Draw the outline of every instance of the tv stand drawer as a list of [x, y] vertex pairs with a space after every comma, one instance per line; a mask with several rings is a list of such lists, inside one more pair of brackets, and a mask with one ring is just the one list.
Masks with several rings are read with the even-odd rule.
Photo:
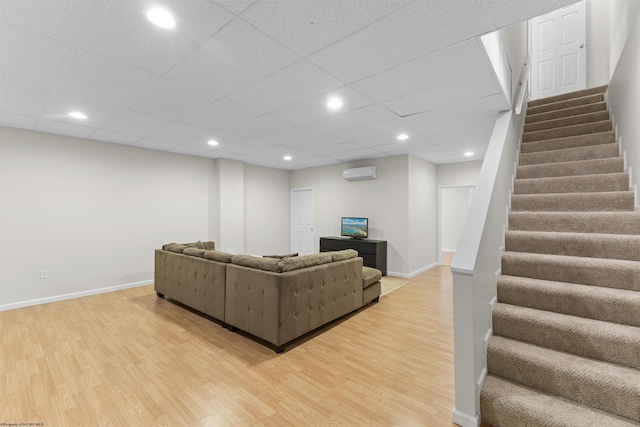
[[320, 237], [320, 252], [337, 251], [347, 249], [355, 249], [363, 259], [363, 265], [381, 270], [383, 275], [387, 275], [387, 241], [364, 239], [356, 239], [340, 237]]

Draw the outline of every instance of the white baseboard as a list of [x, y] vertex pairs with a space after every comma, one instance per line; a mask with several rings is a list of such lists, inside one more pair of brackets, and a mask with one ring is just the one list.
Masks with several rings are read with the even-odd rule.
[[437, 266], [439, 266], [437, 262], [421, 268], [413, 272], [406, 274], [408, 273], [401, 273], [389, 271], [387, 273], [388, 275], [397, 277], [406, 278], [408, 279], [413, 277], [421, 273]]
[[442, 249], [442, 252], [451, 252], [455, 253], [456, 251], [456, 249]]
[[105, 293], [153, 284], [154, 280], [143, 281], [137, 282], [90, 290], [60, 295], [56, 296], [37, 299], [2, 305], [0, 305], [0, 311], [4, 311], [27, 307], [72, 299]]
[[452, 421], [456, 424], [463, 427], [479, 427], [480, 423], [479, 417], [466, 414], [461, 412], [454, 408], [452, 416]]

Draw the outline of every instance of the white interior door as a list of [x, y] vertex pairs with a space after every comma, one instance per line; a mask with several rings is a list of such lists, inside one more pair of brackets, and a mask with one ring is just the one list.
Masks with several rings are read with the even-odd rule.
[[531, 45], [532, 56], [531, 79], [531, 99], [543, 98], [584, 89], [586, 85], [586, 16], [585, 1], [582, 0], [574, 4], [538, 17], [531, 20]]
[[314, 194], [313, 189], [292, 189], [291, 198], [291, 252], [303, 255], [314, 253]]

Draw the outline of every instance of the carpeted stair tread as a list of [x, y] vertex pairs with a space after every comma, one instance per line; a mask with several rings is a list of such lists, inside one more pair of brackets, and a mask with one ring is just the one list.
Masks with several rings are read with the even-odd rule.
[[640, 212], [630, 211], [610, 212], [519, 212], [511, 211], [508, 216], [509, 230], [562, 232], [616, 234], [627, 234], [640, 235]]
[[632, 420], [582, 405], [568, 399], [549, 395], [490, 374], [484, 382], [480, 397], [480, 405], [483, 422], [494, 427], [629, 427], [638, 426]]
[[560, 193], [538, 194], [513, 194], [511, 198], [512, 207], [512, 211], [561, 211], [565, 212], [570, 211], [634, 211], [634, 193], [627, 191], [608, 192], [588, 193]]
[[[531, 153], [565, 149], [598, 145], [612, 144], [616, 143], [614, 131], [606, 131], [608, 132], [603, 132], [559, 138], [543, 140], [524, 143], [521, 144], [521, 153]], [[618, 156], [617, 152], [614, 156]]]
[[604, 132], [612, 130], [612, 122], [609, 118], [601, 121], [567, 126], [558, 128], [527, 132], [523, 132], [522, 139], [523, 142], [529, 142], [549, 139], [553, 139], [571, 136], [587, 134], [597, 132]]
[[550, 163], [534, 165], [517, 166], [516, 173], [516, 179], [524, 179], [548, 177], [575, 176], [616, 173], [624, 172], [624, 159], [619, 156], [614, 158], [596, 159], [554, 163]]
[[515, 179], [514, 188], [514, 193], [519, 194], [538, 194], [557, 193], [600, 192], [623, 191], [629, 190], [629, 174], [625, 172], [620, 173], [602, 174], [595, 174], [579, 176], [527, 178], [519, 178]]
[[548, 311], [597, 320], [631, 326], [640, 327], [640, 292], [577, 284], [536, 279], [514, 276], [502, 275], [497, 281], [497, 290], [498, 302], [508, 304]]
[[558, 128], [576, 125], [609, 120], [609, 112], [605, 109], [604, 111], [600, 111], [557, 118], [549, 120], [525, 124], [524, 129], [525, 133]]
[[565, 282], [630, 290], [640, 292], [640, 262], [634, 261], [568, 256], [515, 252], [503, 252], [502, 257], [502, 274], [561, 282]]
[[565, 398], [640, 423], [640, 374], [639, 370], [564, 353], [494, 335], [488, 346], [488, 370], [490, 374], [504, 378], [514, 382], [524, 384], [536, 390]]
[[540, 105], [530, 106], [527, 107], [527, 115], [531, 114], [532, 115], [551, 111], [565, 109], [588, 104], [604, 102], [604, 94], [594, 94], [592, 95], [584, 96]]
[[539, 99], [532, 100], [527, 103], [528, 107], [534, 107], [542, 105], [555, 104], [561, 101], [572, 99], [587, 97], [588, 96], [604, 94], [609, 86], [607, 85], [602, 85], [600, 86], [594, 87], [572, 92]]
[[597, 258], [617, 259], [635, 261], [640, 261], [640, 235], [612, 234], [580, 233], [525, 231], [518, 231], [510, 230], [505, 233], [506, 251], [518, 252], [552, 254], [557, 255]]
[[[618, 324], [575, 316], [502, 303], [498, 303], [494, 308], [493, 315], [493, 334], [499, 336], [517, 340], [549, 349], [573, 354], [577, 356], [620, 365], [638, 370], [640, 366], [640, 328], [632, 326]], [[638, 375], [640, 380], [640, 369]]]
[[606, 111], [607, 107], [606, 102], [599, 102], [575, 107], [557, 110], [536, 114], [528, 114], [525, 118], [525, 124], [529, 124], [571, 116], [591, 113], [599, 111]]
[[607, 144], [560, 149], [548, 151], [527, 153], [521, 153], [519, 156], [519, 164], [523, 165], [544, 164], [573, 161], [619, 157], [619, 145], [616, 143]]

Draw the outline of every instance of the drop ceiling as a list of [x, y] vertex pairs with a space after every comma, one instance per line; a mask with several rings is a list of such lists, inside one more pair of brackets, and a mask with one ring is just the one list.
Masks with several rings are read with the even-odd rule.
[[[256, 165], [291, 170], [364, 159], [411, 154], [436, 164], [463, 161], [465, 152], [472, 151], [476, 159], [483, 158], [497, 113], [508, 108], [480, 43], [478, 36], [569, 4], [568, 0], [157, 0], [0, 0], [0, 125], [203, 157], [233, 159]], [[146, 19], [147, 10], [158, 4], [172, 12], [177, 25], [169, 30], [155, 26]], [[344, 106], [335, 112], [326, 107], [329, 97], [340, 96]], [[76, 120], [67, 114], [81, 110], [88, 118]], [[401, 132], [410, 136], [405, 142], [396, 138]], [[219, 142], [214, 148], [207, 143], [211, 138]]]

